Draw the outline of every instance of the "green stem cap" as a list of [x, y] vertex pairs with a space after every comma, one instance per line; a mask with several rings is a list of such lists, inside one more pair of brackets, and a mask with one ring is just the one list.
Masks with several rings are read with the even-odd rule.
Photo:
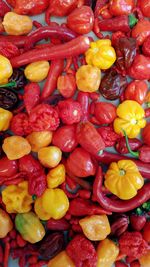
[[128, 16], [130, 29], [131, 28], [132, 28], [137, 24], [138, 20], [133, 14], [129, 14]]
[[16, 87], [16, 82], [12, 81], [12, 82], [2, 85], [0, 85], [0, 89], [2, 87], [3, 88], [12, 87]]
[[128, 137], [125, 131], [125, 130], [122, 129], [123, 132], [125, 137], [126, 143], [127, 148], [130, 154], [133, 155], [133, 156], [138, 158], [139, 156], [139, 152], [138, 151], [136, 152], [132, 151], [129, 144]]

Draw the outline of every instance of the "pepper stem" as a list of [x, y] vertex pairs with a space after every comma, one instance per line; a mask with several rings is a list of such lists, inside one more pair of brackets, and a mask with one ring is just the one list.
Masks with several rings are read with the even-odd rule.
[[133, 14], [129, 14], [128, 16], [130, 29], [131, 28], [132, 28], [137, 24], [138, 20]]
[[3, 88], [12, 87], [16, 87], [16, 82], [14, 81], [11, 82], [3, 85], [0, 85], [0, 89], [2, 86]]
[[139, 157], [139, 152], [138, 151], [136, 152], [132, 151], [130, 147], [128, 137], [124, 129], [122, 129], [123, 132], [125, 137], [126, 143], [127, 148], [130, 154], [136, 157]]

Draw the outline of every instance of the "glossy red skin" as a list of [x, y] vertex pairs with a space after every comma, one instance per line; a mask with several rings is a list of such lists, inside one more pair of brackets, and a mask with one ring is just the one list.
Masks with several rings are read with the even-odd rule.
[[0, 159], [0, 176], [3, 177], [10, 177], [14, 175], [18, 172], [18, 164], [16, 160], [10, 160], [6, 157], [4, 157]]
[[94, 22], [94, 15], [92, 9], [88, 6], [82, 6], [80, 7], [75, 9], [71, 12], [67, 18], [67, 25], [70, 29], [79, 34], [85, 34], [89, 33], [92, 30]]
[[77, 0], [63, 0], [65, 1], [59, 0], [52, 0], [48, 2], [50, 2], [50, 3], [49, 7], [46, 13], [47, 13], [46, 16], [51, 16], [49, 15], [64, 17], [62, 16], [67, 16], [75, 7], [76, 9], [77, 4]]
[[141, 231], [143, 228], [146, 222], [146, 217], [143, 215], [141, 215], [131, 214], [130, 219], [130, 223], [132, 227], [133, 230], [137, 231]]
[[140, 104], [143, 104], [148, 90], [148, 86], [146, 82], [144, 81], [140, 81], [137, 80], [133, 81], [129, 84], [128, 85], [125, 91], [125, 99], [128, 100], [132, 100], [136, 101]]
[[150, 35], [149, 35], [144, 42], [142, 47], [142, 51], [144, 55], [150, 57]]
[[[115, 148], [118, 153], [123, 154], [128, 154], [129, 152], [126, 145], [125, 137], [122, 137], [118, 139], [115, 145]], [[140, 139], [132, 138], [134, 139], [128, 139], [131, 150], [136, 151], [142, 146], [142, 141], [138, 140]]]
[[149, 146], [150, 146], [150, 123], [148, 123], [145, 128], [144, 128], [142, 132], [143, 142]]
[[142, 45], [146, 39], [150, 34], [150, 21], [143, 19], [141, 20], [139, 20], [137, 24], [133, 27], [132, 32], [132, 37], [136, 39], [137, 46], [138, 45]]
[[105, 102], [97, 102], [95, 105], [95, 107], [94, 114], [96, 118], [99, 122], [101, 124], [109, 124], [113, 122], [117, 115], [116, 114], [116, 106], [113, 105], [113, 104]]
[[49, 4], [49, 0], [18, 0], [13, 1], [9, 0], [8, 3], [12, 5], [14, 7], [14, 11], [18, 14], [25, 15], [35, 15], [43, 13], [43, 11], [47, 8]]
[[149, 243], [150, 243], [150, 221], [147, 221], [143, 229], [142, 234], [144, 239]]
[[57, 146], [58, 147], [64, 152], [69, 152], [73, 151], [78, 144], [77, 140], [76, 139], [75, 130], [76, 126], [74, 125], [67, 125], [60, 127], [54, 132], [52, 140], [53, 145]]
[[148, 0], [139, 0], [138, 3], [139, 1], [139, 5], [142, 12], [145, 17], [149, 17], [150, 19], [150, 1]]
[[109, 10], [112, 15], [117, 16], [122, 15], [126, 15], [131, 13], [134, 6], [134, 0], [110, 0], [109, 6]]
[[93, 161], [92, 160], [91, 155], [86, 151], [82, 148], [76, 148], [69, 156], [67, 160], [67, 164], [66, 165], [68, 172], [78, 177], [86, 178], [86, 177], [90, 176], [95, 175], [96, 169], [96, 167]]
[[150, 57], [147, 57], [143, 55], [136, 55], [136, 56], [130, 68], [129, 69], [129, 73], [128, 71], [129, 76], [130, 76], [135, 79], [142, 80], [149, 80], [150, 78]]

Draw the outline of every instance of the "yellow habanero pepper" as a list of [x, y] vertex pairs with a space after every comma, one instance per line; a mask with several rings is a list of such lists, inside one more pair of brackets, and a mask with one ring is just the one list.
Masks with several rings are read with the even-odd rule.
[[71, 259], [67, 254], [66, 251], [63, 251], [59, 253], [59, 254], [49, 261], [48, 266], [49, 267], [75, 267], [75, 265]]
[[140, 133], [140, 129], [145, 127], [146, 123], [146, 121], [144, 118], [145, 114], [144, 110], [141, 106], [140, 104], [135, 101], [129, 100], [125, 100], [127, 101], [122, 102], [117, 108], [116, 112], [118, 117], [114, 120], [114, 131], [119, 134], [124, 132], [122, 131], [124, 130], [129, 138], [135, 138]]
[[1, 55], [0, 56], [0, 84], [5, 84], [9, 81], [8, 80], [11, 76], [13, 72], [13, 70], [10, 62], [9, 59]]
[[44, 220], [49, 220], [51, 218], [51, 214], [48, 213], [44, 210], [42, 201], [42, 197], [43, 196], [39, 197], [35, 200], [34, 209], [34, 210], [36, 214], [39, 218], [39, 219]]
[[48, 188], [55, 188], [62, 184], [65, 180], [65, 166], [63, 164], [59, 164], [58, 166], [50, 170], [48, 174], [47, 175], [47, 184]]
[[0, 108], [0, 131], [5, 131], [9, 128], [10, 122], [13, 116], [13, 114], [9, 111], [2, 108]]
[[56, 219], [60, 219], [65, 215], [69, 208], [69, 201], [66, 195], [63, 190], [59, 189], [46, 189], [43, 194], [42, 197], [42, 205], [44, 210], [51, 215], [52, 218], [58, 220]]
[[48, 74], [49, 68], [49, 62], [47, 61], [37, 61], [39, 62], [34, 62], [29, 64], [25, 69], [24, 73], [25, 73], [26, 78], [32, 82], [40, 82], [46, 78]]
[[109, 69], [113, 64], [116, 60], [116, 55], [115, 50], [111, 45], [111, 41], [108, 39], [101, 39], [103, 40], [98, 40], [94, 42], [91, 42], [90, 47], [85, 54], [85, 57], [87, 64], [95, 66], [103, 70]]
[[13, 229], [13, 224], [10, 217], [4, 210], [0, 209], [0, 238], [2, 238], [6, 237], [9, 232]]
[[97, 267], [112, 267], [112, 266], [116, 259], [119, 253], [119, 249], [115, 244], [114, 242], [108, 239], [104, 239], [106, 240], [101, 241], [98, 246], [97, 249], [97, 259], [98, 257], [97, 263]]
[[144, 180], [139, 171], [135, 163], [131, 160], [119, 160], [121, 161], [111, 163], [105, 175], [105, 181], [104, 183], [107, 189], [115, 195], [119, 197], [120, 199], [127, 200], [132, 198], [137, 194], [137, 190], [141, 188], [144, 184]]
[[150, 265], [150, 250], [148, 250], [146, 254], [145, 254], [141, 257], [139, 258], [140, 266], [143, 267], [149, 267]]
[[105, 215], [91, 215], [93, 216], [88, 216], [80, 220], [79, 219], [79, 223], [82, 229], [84, 234], [89, 240], [96, 241], [102, 240], [104, 239], [109, 235], [111, 231], [110, 226], [108, 219], [109, 218]]
[[26, 181], [22, 182], [17, 185], [10, 185], [5, 188], [2, 192], [2, 200], [6, 206], [6, 209], [8, 213], [24, 213], [30, 211], [32, 207], [31, 204], [33, 203], [32, 196], [29, 195], [28, 190], [28, 183], [29, 182]]

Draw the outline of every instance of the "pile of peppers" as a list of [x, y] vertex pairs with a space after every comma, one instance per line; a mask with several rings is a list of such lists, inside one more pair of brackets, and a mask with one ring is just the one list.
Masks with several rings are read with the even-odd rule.
[[[0, 0], [0, 185], [1, 189], [0, 198], [0, 267], [10, 267], [9, 258], [17, 259], [19, 267], [127, 267], [150, 267], [150, 119], [150, 0], [94, 0], [40, 0], [6, 0]], [[36, 21], [34, 16], [42, 14], [43, 22]], [[57, 18], [63, 18], [63, 23], [60, 22]]]

